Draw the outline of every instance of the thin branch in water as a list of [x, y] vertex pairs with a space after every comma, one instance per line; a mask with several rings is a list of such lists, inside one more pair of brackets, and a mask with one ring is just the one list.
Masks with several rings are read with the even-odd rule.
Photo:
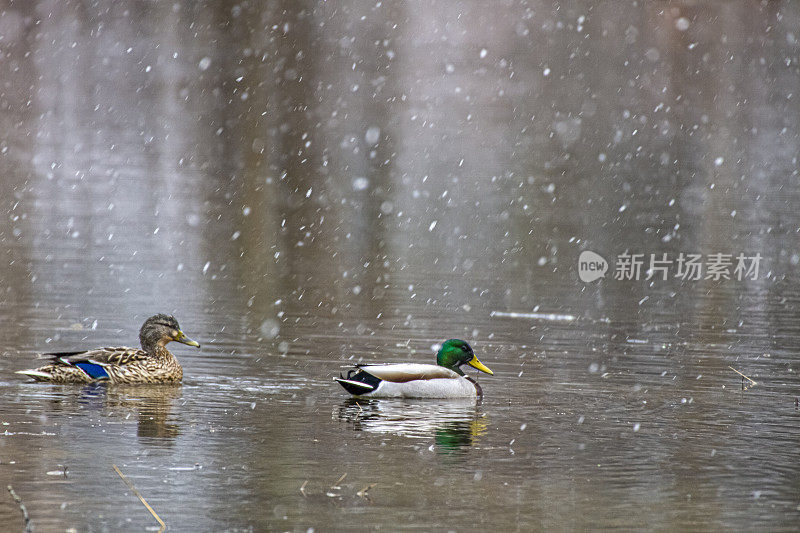
[[23, 516], [25, 529], [24, 528], [25, 533], [29, 533], [33, 531], [31, 521], [27, 510], [24, 504], [21, 499], [16, 493], [11, 485], [7, 485], [7, 489], [11, 496], [17, 504], [21, 511]]
[[364, 498], [368, 498], [367, 494], [369, 490], [376, 486], [376, 483], [371, 483], [359, 491], [357, 492], [357, 496]]
[[[729, 366], [729, 368], [741, 376], [742, 376], [743, 381], [742, 386], [743, 390], [747, 390], [747, 389], [756, 385], [758, 383], [741, 372], [737, 370], [731, 366]], [[749, 381], [750, 383], [746, 388], [744, 385], [744, 381], [745, 379]]]
[[160, 525], [159, 533], [163, 533], [166, 527], [166, 525], [163, 521], [129, 480], [125, 476], [115, 464], [111, 464], [113, 468], [119, 476], [139, 499], [152, 515]]
[[346, 477], [349, 474], [345, 473], [333, 484], [335, 485], [331, 486], [331, 490], [335, 489], [339, 489], [341, 488], [339, 485]]

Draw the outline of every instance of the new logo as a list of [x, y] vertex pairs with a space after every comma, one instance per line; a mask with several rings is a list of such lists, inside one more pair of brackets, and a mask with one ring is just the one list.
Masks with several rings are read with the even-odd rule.
[[608, 263], [603, 257], [596, 253], [591, 251], [584, 251], [579, 255], [578, 266], [578, 270], [579, 278], [584, 282], [588, 283], [605, 276], [608, 269]]

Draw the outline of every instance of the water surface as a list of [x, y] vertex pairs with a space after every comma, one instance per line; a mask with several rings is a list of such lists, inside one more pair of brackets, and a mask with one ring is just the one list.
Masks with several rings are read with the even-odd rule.
[[[800, 333], [797, 166], [800, 8], [791, 2], [474, 3], [165, 3], [4, 2], [0, 10], [0, 223], [0, 480], [21, 495], [37, 531], [153, 531], [158, 525], [114, 471], [116, 464], [173, 531], [489, 530], [518, 531], [598, 528], [700, 530], [795, 530], [799, 519], [797, 350]], [[170, 312], [203, 348], [173, 347], [186, 369], [183, 385], [159, 387], [66, 386], [29, 383], [12, 371], [33, 366], [38, 352], [135, 343], [141, 322], [155, 312]], [[433, 361], [433, 345], [449, 337], [466, 338], [495, 376], [482, 375], [483, 402], [352, 400], [332, 380], [342, 366], [359, 361]], [[616, 280], [614, 260], [625, 251], [675, 259], [681, 253], [763, 256], [756, 279], [660, 279]], [[586, 284], [578, 279], [577, 256], [589, 249], [611, 262], [606, 278]], [[22, 528], [21, 512], [11, 498], [0, 495], [0, 520]], [[732, 367], [758, 382], [745, 390]]]

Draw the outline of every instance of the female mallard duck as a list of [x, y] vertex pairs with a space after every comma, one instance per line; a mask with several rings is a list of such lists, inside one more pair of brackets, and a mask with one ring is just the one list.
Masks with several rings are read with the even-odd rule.
[[17, 372], [31, 377], [38, 381], [61, 383], [87, 383], [105, 380], [115, 383], [164, 383], [181, 381], [183, 373], [180, 363], [164, 346], [171, 341], [176, 341], [187, 345], [199, 347], [198, 343], [190, 339], [183, 333], [174, 317], [163, 314], [157, 314], [147, 319], [140, 330], [139, 336], [142, 349], [124, 347], [95, 349], [86, 351], [53, 353], [43, 354], [53, 359], [49, 364], [35, 369], [23, 370]]
[[444, 342], [437, 355], [437, 365], [408, 363], [398, 364], [357, 365], [344, 376], [335, 379], [350, 393], [356, 396], [394, 398], [447, 398], [482, 397], [482, 391], [477, 382], [464, 374], [460, 367], [467, 364], [483, 372], [493, 375], [492, 371], [480, 362], [467, 342], [456, 339], [451, 339]]

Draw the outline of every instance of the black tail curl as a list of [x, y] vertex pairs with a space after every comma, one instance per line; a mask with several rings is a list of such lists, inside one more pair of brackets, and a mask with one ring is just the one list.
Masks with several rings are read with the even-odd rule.
[[346, 391], [354, 395], [361, 395], [368, 394], [376, 390], [381, 381], [380, 379], [360, 369], [352, 369], [348, 371], [346, 376], [340, 375], [336, 380]]

